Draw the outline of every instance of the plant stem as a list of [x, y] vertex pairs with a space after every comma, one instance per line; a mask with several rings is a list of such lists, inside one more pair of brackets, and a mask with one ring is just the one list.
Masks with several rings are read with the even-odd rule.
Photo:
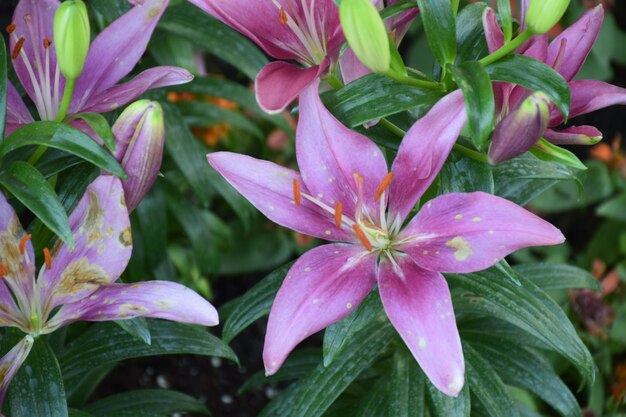
[[533, 36], [533, 33], [528, 29], [504, 45], [500, 48], [489, 55], [478, 61], [485, 66], [493, 63], [501, 59], [505, 56], [514, 51], [525, 42]]
[[399, 137], [399, 138], [403, 138], [405, 136], [406, 132], [402, 129], [385, 118], [381, 118], [383, 119], [380, 119], [379, 124], [393, 134]]
[[332, 73], [325, 77], [325, 79], [328, 83], [333, 89], [338, 90], [344, 86], [343, 82], [339, 79], [333, 74]]
[[481, 153], [473, 150], [457, 143], [455, 143], [453, 149], [462, 154], [466, 156], [479, 162], [490, 164], [487, 155]]
[[61, 104], [56, 119], [57, 122], [61, 122], [65, 119], [73, 94], [75, 86], [76, 79], [66, 79], [66, 83], [65, 85], [64, 92]]
[[422, 80], [411, 77], [390, 71], [384, 75], [399, 82], [403, 84], [409, 85], [420, 88], [439, 91], [446, 92], [445, 87], [443, 84], [436, 82]]

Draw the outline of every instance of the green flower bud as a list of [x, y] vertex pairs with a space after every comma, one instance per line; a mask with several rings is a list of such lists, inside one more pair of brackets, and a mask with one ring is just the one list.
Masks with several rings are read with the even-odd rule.
[[82, 72], [89, 48], [90, 44], [90, 26], [89, 19], [86, 7], [82, 0], [65, 0], [58, 8], [55, 14], [54, 21], [54, 39], [58, 65], [63, 75], [68, 79], [77, 79]]
[[364, 65], [374, 72], [379, 73], [385, 73], [389, 71], [391, 63], [391, 55], [389, 49], [389, 43], [387, 31], [383, 21], [375, 5], [369, 0], [342, 0], [340, 7], [340, 19], [343, 31], [349, 45], [355, 54]]
[[559, 22], [569, 5], [571, 0], [531, 0], [526, 16], [526, 23], [528, 28], [535, 34], [543, 34], [547, 32]]

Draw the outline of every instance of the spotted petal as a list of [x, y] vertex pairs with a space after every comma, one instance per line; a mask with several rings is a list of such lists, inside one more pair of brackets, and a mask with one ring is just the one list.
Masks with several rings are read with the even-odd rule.
[[84, 298], [76, 303], [64, 305], [47, 325], [47, 331], [66, 325], [77, 320], [92, 321], [104, 321], [126, 319], [137, 317], [145, 317], [165, 319], [179, 322], [211, 326], [217, 325], [219, 321], [216, 309], [200, 295], [188, 288], [177, 283], [165, 281], [149, 281], [133, 284], [113, 284], [103, 286], [88, 297]]
[[589, 10], [579, 19], [555, 38], [549, 46], [547, 63], [554, 68], [568, 81], [572, 80], [579, 72], [596, 40], [601, 29], [604, 16], [604, 10], [602, 4]]
[[70, 109], [70, 113], [78, 113], [84, 107], [91, 97], [95, 96], [113, 86], [129, 73], [135, 66], [143, 54], [159, 19], [169, 3], [169, 0], [145, 0], [117, 19], [96, 37], [90, 47], [83, 72], [77, 81]]
[[449, 288], [442, 274], [421, 269], [408, 256], [396, 256], [397, 268], [386, 259], [382, 259], [378, 276], [379, 289], [382, 302], [388, 317], [433, 385], [448, 396], [457, 396], [464, 384], [464, 359], [456, 323]]
[[467, 119], [463, 95], [459, 89], [441, 99], [426, 115], [415, 123], [405, 136], [392, 167], [392, 171], [395, 175], [391, 185], [389, 205], [392, 216], [397, 215], [402, 222], [422, 195], [434, 180], [445, 162]]
[[404, 242], [398, 249], [408, 253], [420, 267], [433, 271], [456, 273], [467, 273], [485, 269], [493, 265], [512, 252], [524, 247], [554, 245], [562, 243], [564, 238], [560, 231], [549, 223], [517, 205], [503, 198], [480, 192], [472, 193], [451, 193], [436, 198], [426, 204], [401, 233], [397, 240]]
[[77, 246], [72, 250], [65, 244], [58, 244], [52, 251], [52, 264], [50, 270], [46, 267], [42, 268], [38, 280], [40, 296], [47, 314], [58, 305], [75, 302], [91, 294], [101, 286], [116, 281], [127, 266], [132, 250], [132, 241], [129, 216], [126, 206], [121, 181], [115, 176], [101, 176], [88, 186], [85, 194], [69, 217], [70, 225]]
[[326, 212], [303, 197], [299, 206], [295, 204], [294, 195], [294, 180], [298, 181], [301, 194], [310, 194], [308, 189], [297, 172], [270, 162], [256, 159], [245, 155], [227, 152], [218, 152], [207, 155], [209, 163], [236, 189], [258, 209], [273, 222], [301, 233], [329, 240], [348, 241], [354, 240], [352, 230], [340, 229], [335, 226], [334, 214]]
[[302, 340], [348, 315], [367, 295], [372, 289], [375, 283], [376, 256], [368, 253], [356, 245], [331, 244], [318, 247], [307, 252], [292, 266], [275, 299], [270, 315], [266, 335], [263, 357], [267, 376], [274, 374], [280, 367], [288, 355]]
[[319, 82], [315, 82], [302, 93], [300, 100], [300, 116], [296, 136], [296, 150], [298, 163], [305, 183], [309, 190], [327, 204], [333, 207], [338, 201], [343, 205], [344, 213], [350, 217], [354, 216], [358, 193], [358, 188], [355, 174], [359, 174], [363, 179], [363, 203], [375, 217], [380, 205], [373, 200], [377, 189], [387, 174], [387, 166], [381, 150], [368, 138], [345, 127], [325, 108], [318, 95]]
[[28, 356], [34, 343], [35, 342], [31, 335], [26, 336], [0, 360], [0, 409], [2, 408], [2, 404], [8, 388], [9, 384]]

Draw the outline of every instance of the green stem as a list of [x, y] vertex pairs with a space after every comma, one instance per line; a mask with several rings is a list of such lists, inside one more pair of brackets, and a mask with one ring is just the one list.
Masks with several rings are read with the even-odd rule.
[[500, 48], [489, 55], [481, 59], [479, 62], [485, 66], [493, 63], [501, 59], [505, 56], [514, 51], [525, 42], [533, 36], [533, 33], [528, 29], [504, 45]]
[[393, 134], [399, 137], [399, 138], [403, 138], [405, 136], [406, 132], [402, 129], [388, 120], [388, 119], [383, 118], [379, 120], [379, 124]]
[[324, 78], [333, 89], [337, 90], [341, 89], [344, 85], [342, 81], [336, 77], [333, 73]]
[[44, 145], [40, 145], [36, 150], [31, 156], [28, 161], [29, 164], [33, 166], [37, 163], [44, 154], [47, 151], [48, 147]]
[[470, 158], [480, 162], [487, 163], [488, 165], [489, 161], [487, 155], [481, 153], [473, 150], [457, 143], [456, 143], [453, 148], [453, 149], [462, 154]]
[[62, 100], [56, 120], [57, 122], [61, 122], [65, 119], [73, 94], [75, 86], [76, 79], [66, 79], [66, 83], [65, 85], [64, 92]]
[[445, 92], [445, 86], [440, 83], [422, 80], [411, 77], [394, 72], [390, 71], [384, 75], [397, 81], [403, 84], [409, 85], [420, 88], [439, 91]]

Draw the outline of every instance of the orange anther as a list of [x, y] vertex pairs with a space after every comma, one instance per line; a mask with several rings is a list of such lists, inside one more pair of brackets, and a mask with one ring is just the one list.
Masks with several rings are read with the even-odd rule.
[[18, 57], [23, 45], [25, 41], [25, 37], [21, 37], [17, 42], [14, 48], [12, 55], [12, 59], [14, 60]]
[[43, 251], [45, 264], [47, 269], [50, 270], [52, 267], [52, 257], [48, 248], [44, 248]]
[[16, 24], [14, 23], [10, 23], [6, 28], [7, 33], [11, 34], [15, 31], [16, 27]]
[[360, 241], [363, 245], [369, 252], [370, 250], [371, 252], [372, 246], [369, 240], [363, 231], [358, 224], [354, 223], [353, 228], [356, 234]]
[[335, 206], [335, 223], [338, 228], [341, 226], [342, 220], [342, 203], [338, 202]]
[[52, 42], [49, 38], [45, 38], [43, 41], [43, 45], [46, 50], [52, 43]]
[[387, 190], [391, 183], [394, 177], [394, 173], [390, 171], [384, 178], [379, 185], [375, 193], [375, 201], [378, 201], [381, 197], [383, 193]]
[[302, 197], [301, 199], [300, 184], [298, 180], [299, 179], [294, 179], [293, 182], [293, 188], [294, 200], [296, 205], [299, 206], [301, 203]]
[[25, 255], [25, 251], [27, 242], [31, 239], [32, 235], [31, 234], [27, 234], [20, 240], [19, 249], [21, 254], [24, 255]]
[[0, 278], [3, 278], [8, 275], [9, 271], [8, 270], [5, 266], [5, 265], [0, 262]]
[[288, 22], [288, 16], [284, 8], [281, 7], [279, 13], [279, 18], [280, 22], [282, 25], [286, 25]]

